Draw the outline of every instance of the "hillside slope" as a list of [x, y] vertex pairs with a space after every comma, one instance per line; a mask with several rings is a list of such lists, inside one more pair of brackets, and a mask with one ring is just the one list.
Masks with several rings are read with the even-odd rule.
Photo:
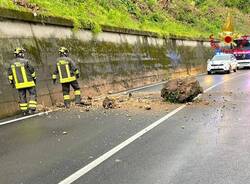
[[250, 24], [250, 0], [177, 0], [52, 0], [0, 0], [0, 7], [15, 9], [22, 11], [31, 11], [35, 14], [41, 14], [45, 16], [57, 16], [67, 18], [73, 20], [76, 28], [87, 27], [85, 26], [91, 27], [94, 32], [98, 32], [101, 31], [101, 25], [105, 25], [117, 27], [155, 32], [161, 35], [171, 35], [193, 37], [197, 38], [202, 37], [206, 38], [212, 33], [217, 34], [220, 30], [228, 11], [232, 12], [234, 17], [237, 31], [244, 34], [248, 32]]

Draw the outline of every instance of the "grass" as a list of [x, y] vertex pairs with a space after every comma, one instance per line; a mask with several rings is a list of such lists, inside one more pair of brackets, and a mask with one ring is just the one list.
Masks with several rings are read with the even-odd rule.
[[[198, 38], [203, 37], [207, 38], [211, 33], [216, 34], [220, 31], [224, 19], [228, 11], [231, 11], [235, 18], [237, 31], [243, 34], [247, 33], [250, 24], [249, 19], [249, 8], [250, 0], [245, 0], [239, 3], [242, 0], [223, 0], [219, 1], [211, 0], [172, 0], [170, 4], [165, 0], [158, 1], [156, 0], [52, 0], [30, 0], [27, 2], [36, 4], [41, 8], [37, 13], [46, 16], [55, 16], [62, 17], [73, 20], [76, 29], [88, 26], [95, 32], [101, 32], [101, 25], [105, 25], [123, 28], [128, 28], [138, 30], [149, 31], [157, 33], [162, 36], [167, 36], [171, 35], [180, 36], [193, 37]], [[0, 7], [2, 7], [24, 11], [31, 11], [29, 9], [13, 4], [12, 0], [0, 0]], [[248, 6], [243, 6], [243, 3], [248, 3]]]

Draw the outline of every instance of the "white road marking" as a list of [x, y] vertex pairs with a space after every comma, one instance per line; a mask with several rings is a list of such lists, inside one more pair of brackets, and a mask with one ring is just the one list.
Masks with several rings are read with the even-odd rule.
[[53, 111], [45, 111], [47, 112], [43, 112], [27, 116], [26, 116], [19, 118], [13, 119], [8, 121], [2, 122], [0, 122], [0, 126], [6, 125], [12, 123], [28, 119], [38, 116], [41, 116], [45, 114], [51, 113]]
[[[72, 183], [93, 169], [112, 156], [118, 152], [122, 149], [130, 144], [154, 128], [161, 124], [168, 119], [186, 107], [188, 105], [183, 105], [178, 108], [150, 125], [134, 135], [118, 145], [98, 158], [82, 168], [71, 175], [65, 179], [58, 183], [61, 184], [70, 184]], [[226, 82], [247, 74], [248, 73], [244, 73], [226, 80], [225, 80], [214, 85], [205, 90], [204, 93], [206, 93], [216, 87]]]

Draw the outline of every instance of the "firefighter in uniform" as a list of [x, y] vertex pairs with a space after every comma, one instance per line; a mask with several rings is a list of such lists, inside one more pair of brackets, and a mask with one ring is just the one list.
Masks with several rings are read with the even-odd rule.
[[77, 105], [81, 105], [81, 93], [79, 85], [77, 81], [77, 80], [79, 77], [79, 71], [76, 66], [75, 62], [69, 57], [69, 51], [67, 48], [63, 47], [62, 46], [59, 50], [59, 55], [61, 56], [57, 59], [57, 63], [55, 69], [55, 70], [52, 77], [54, 85], [56, 82], [56, 80], [59, 74], [59, 81], [62, 85], [62, 89], [63, 93], [65, 107], [68, 108], [70, 107], [70, 86], [72, 86], [74, 90], [75, 98], [75, 104]]
[[[36, 87], [36, 74], [33, 66], [29, 64], [29, 60], [25, 59], [24, 57], [25, 49], [21, 48], [16, 48], [14, 52], [15, 57], [12, 61], [10, 66], [8, 70], [8, 77], [9, 81], [13, 88], [16, 88], [18, 92], [20, 101], [19, 104], [20, 108], [24, 115], [31, 114], [32, 114], [36, 111], [37, 101], [37, 95], [35, 85]], [[30, 97], [29, 101], [27, 101], [27, 92], [29, 92]]]

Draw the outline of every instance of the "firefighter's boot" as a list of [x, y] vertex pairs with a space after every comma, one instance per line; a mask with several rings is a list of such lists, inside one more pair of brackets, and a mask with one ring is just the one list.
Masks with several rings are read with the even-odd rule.
[[81, 105], [81, 94], [80, 90], [75, 90], [75, 94], [74, 92], [75, 96], [75, 104], [77, 105]]
[[64, 102], [65, 108], [70, 108], [70, 95], [64, 95]]

